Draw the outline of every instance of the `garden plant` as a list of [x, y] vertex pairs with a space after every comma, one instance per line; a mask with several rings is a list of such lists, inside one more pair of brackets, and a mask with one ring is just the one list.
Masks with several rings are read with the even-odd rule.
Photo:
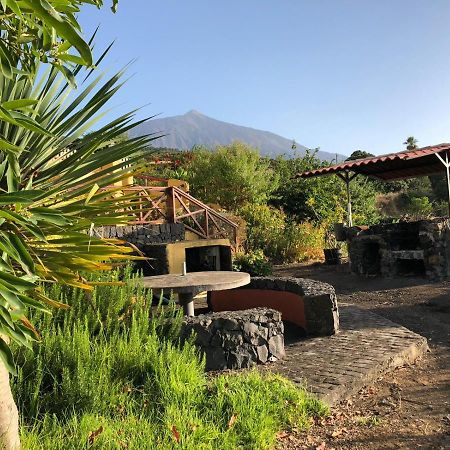
[[[274, 445], [279, 431], [293, 427], [301, 429], [308, 427], [312, 416], [323, 416], [328, 409], [302, 389], [276, 375], [263, 375], [256, 371], [208, 376], [204, 370], [204, 361], [192, 343], [179, 344], [178, 333], [181, 317], [175, 305], [152, 307], [151, 294], [140, 287], [137, 277], [127, 268], [88, 278], [99, 283], [90, 293], [75, 287], [55, 285], [47, 289], [48, 295], [72, 306], [69, 311], [58, 310], [51, 316], [36, 310], [32, 315], [33, 321], [42, 332], [42, 343], [33, 343], [33, 348], [19, 347], [17, 357], [18, 375], [12, 384], [23, 419], [22, 434], [23, 447], [30, 450], [99, 448], [106, 449], [239, 449], [268, 449]], [[101, 285], [103, 281], [116, 281], [117, 285]]]
[[[97, 225], [124, 223], [129, 199], [115, 196], [114, 184], [127, 177], [151, 139], [147, 137], [132, 139], [117, 145], [106, 144], [134, 126], [131, 113], [124, 115], [88, 134], [87, 133], [102, 116], [101, 110], [120, 86], [120, 73], [104, 81], [94, 68], [90, 44], [83, 39], [75, 14], [83, 4], [101, 5], [101, 1], [68, 0], [60, 2], [42, 0], [0, 1], [0, 83], [2, 88], [0, 103], [0, 246], [2, 253], [0, 262], [0, 445], [7, 449], [19, 447], [17, 410], [9, 388], [9, 373], [15, 373], [15, 365], [8, 342], [29, 346], [41, 337], [27, 317], [28, 310], [66, 306], [45, 295], [41, 282], [66, 284], [93, 289], [79, 274], [79, 270], [95, 271], [109, 269], [113, 260], [126, 256], [132, 250], [113, 240], [101, 240], [92, 233]], [[84, 87], [73, 93], [77, 77]]]

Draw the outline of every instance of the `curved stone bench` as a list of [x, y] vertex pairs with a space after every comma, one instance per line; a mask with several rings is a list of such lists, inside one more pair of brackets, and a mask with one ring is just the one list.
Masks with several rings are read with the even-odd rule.
[[256, 308], [243, 311], [229, 311], [204, 314], [197, 316], [185, 317], [182, 323], [180, 336], [183, 341], [195, 334], [194, 343], [206, 357], [206, 370], [240, 369], [250, 367], [258, 363], [264, 363], [282, 358], [284, 354], [284, 328], [280, 312], [265, 308]]
[[240, 288], [231, 290], [209, 292], [208, 297], [208, 305], [213, 312], [242, 310], [259, 307], [271, 308], [281, 312], [283, 320], [294, 324], [301, 328], [306, 335], [321, 336], [331, 335], [337, 332], [339, 327], [339, 316], [336, 296], [334, 287], [329, 284], [309, 279], [284, 277], [254, 277], [249, 284]]

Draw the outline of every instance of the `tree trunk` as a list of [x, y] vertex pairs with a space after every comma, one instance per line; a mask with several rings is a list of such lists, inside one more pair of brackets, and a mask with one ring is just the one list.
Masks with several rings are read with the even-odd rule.
[[3, 450], [16, 450], [20, 448], [19, 425], [19, 421], [18, 410], [11, 391], [9, 380], [9, 372], [0, 360], [0, 445]]

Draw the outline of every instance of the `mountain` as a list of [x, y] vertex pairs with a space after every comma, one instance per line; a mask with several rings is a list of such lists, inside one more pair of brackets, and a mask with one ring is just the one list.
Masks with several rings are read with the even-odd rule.
[[[130, 133], [131, 137], [139, 136], [152, 133], [163, 133], [167, 135], [155, 141], [155, 146], [159, 147], [174, 148], [182, 150], [191, 148], [196, 145], [202, 145], [212, 149], [218, 145], [227, 145], [234, 141], [240, 141], [259, 149], [263, 156], [275, 157], [281, 154], [292, 154], [292, 140], [283, 137], [270, 132], [220, 121], [209, 117], [195, 110], [192, 110], [183, 115], [151, 120], [138, 126]], [[336, 158], [335, 154], [319, 151], [317, 155], [321, 159], [330, 161]], [[297, 154], [303, 155], [307, 148], [297, 143]], [[345, 155], [337, 155], [339, 160], [345, 159]]]

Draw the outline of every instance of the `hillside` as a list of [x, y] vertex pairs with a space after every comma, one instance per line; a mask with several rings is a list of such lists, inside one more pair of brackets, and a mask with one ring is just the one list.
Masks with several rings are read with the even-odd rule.
[[[157, 140], [154, 146], [181, 149], [179, 150], [190, 149], [196, 145], [202, 145], [212, 148], [218, 145], [225, 145], [235, 141], [241, 141], [259, 149], [263, 156], [275, 157], [281, 154], [292, 154], [292, 140], [267, 131], [259, 130], [213, 119], [199, 112], [193, 110], [183, 115], [151, 120], [142, 124], [131, 133], [132, 137], [158, 132], [167, 134], [162, 138]], [[330, 161], [336, 158], [335, 154], [319, 151], [317, 156], [322, 159]], [[305, 153], [306, 147], [297, 143], [297, 153], [301, 155]], [[339, 161], [346, 158], [342, 155], [338, 155]]]

